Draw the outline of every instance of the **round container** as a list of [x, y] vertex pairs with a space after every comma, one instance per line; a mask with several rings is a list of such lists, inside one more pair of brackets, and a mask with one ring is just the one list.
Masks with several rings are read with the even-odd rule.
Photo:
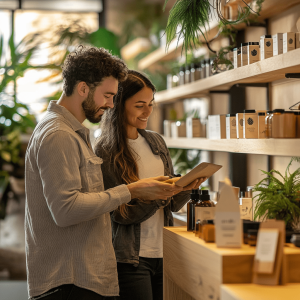
[[296, 116], [294, 112], [292, 111], [285, 111], [281, 116], [282, 121], [283, 125], [280, 129], [280, 134], [281, 138], [296, 138]]
[[274, 109], [269, 119], [270, 124], [272, 128], [272, 138], [280, 138], [281, 136], [281, 126], [283, 126], [282, 118], [281, 117], [284, 112], [284, 109]]

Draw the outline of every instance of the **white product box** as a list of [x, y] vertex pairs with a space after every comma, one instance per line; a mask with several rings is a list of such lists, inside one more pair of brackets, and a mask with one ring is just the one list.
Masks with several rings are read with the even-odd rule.
[[261, 60], [267, 59], [268, 58], [273, 57], [273, 40], [271, 35], [264, 35], [266, 36], [262, 36], [260, 40], [260, 50]]
[[273, 42], [273, 56], [275, 56], [283, 53], [283, 33], [278, 33], [273, 35], [272, 34]]
[[212, 115], [208, 116], [208, 135], [210, 139], [226, 139], [226, 115]]
[[192, 118], [190, 117], [186, 119], [186, 136], [189, 138], [197, 137], [201, 137], [202, 135], [202, 125], [199, 118]]
[[227, 114], [226, 117], [226, 138], [229, 139], [235, 139], [237, 138], [236, 125], [236, 114]]
[[283, 53], [287, 53], [287, 52], [295, 49], [295, 33], [293, 32], [288, 32], [283, 34]]

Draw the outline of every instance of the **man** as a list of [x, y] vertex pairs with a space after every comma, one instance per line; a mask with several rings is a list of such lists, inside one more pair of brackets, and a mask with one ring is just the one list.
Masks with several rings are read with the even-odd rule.
[[86, 118], [93, 123], [98, 123], [105, 110], [113, 107], [113, 97], [117, 93], [119, 81], [126, 80], [127, 68], [123, 61], [103, 49], [80, 46], [66, 58], [63, 68], [64, 87], [62, 97], [57, 101], [51, 101], [46, 115], [36, 127], [29, 143], [26, 155], [26, 218], [25, 222], [26, 238], [26, 249], [29, 297], [33, 299], [88, 300], [112, 298], [119, 293], [117, 278], [116, 263], [111, 237], [110, 213], [122, 204], [127, 203], [133, 198], [141, 198], [146, 200], [165, 199], [179, 192], [181, 188], [161, 182], [169, 177], [148, 178], [128, 185], [123, 185], [104, 191], [101, 168], [102, 160], [94, 154], [90, 144], [89, 130], [81, 124]]

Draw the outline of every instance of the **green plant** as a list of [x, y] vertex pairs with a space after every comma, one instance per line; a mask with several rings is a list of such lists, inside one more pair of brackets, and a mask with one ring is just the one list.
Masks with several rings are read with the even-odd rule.
[[179, 173], [183, 175], [185, 175], [188, 171], [192, 169], [198, 164], [200, 160], [201, 150], [195, 150], [181, 149], [169, 148], [170, 155], [173, 163], [174, 171], [175, 173]]
[[[300, 157], [293, 157], [287, 167], [284, 176], [278, 170], [272, 170], [269, 172], [261, 171], [268, 176], [255, 185], [253, 190], [260, 193], [253, 198], [257, 198], [254, 213], [254, 219], [271, 219], [284, 220], [288, 229], [292, 229], [297, 222], [299, 222], [300, 214], [300, 167], [291, 174], [289, 168], [294, 161], [300, 163]], [[279, 179], [274, 176], [274, 173], [278, 175]]]

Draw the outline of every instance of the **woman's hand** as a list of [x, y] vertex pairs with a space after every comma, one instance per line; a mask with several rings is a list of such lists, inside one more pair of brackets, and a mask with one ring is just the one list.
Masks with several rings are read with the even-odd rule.
[[203, 177], [205, 178], [199, 178], [195, 180], [187, 186], [186, 185], [183, 189], [183, 191], [185, 191], [193, 189], [198, 189], [203, 182], [207, 180], [207, 177]]

